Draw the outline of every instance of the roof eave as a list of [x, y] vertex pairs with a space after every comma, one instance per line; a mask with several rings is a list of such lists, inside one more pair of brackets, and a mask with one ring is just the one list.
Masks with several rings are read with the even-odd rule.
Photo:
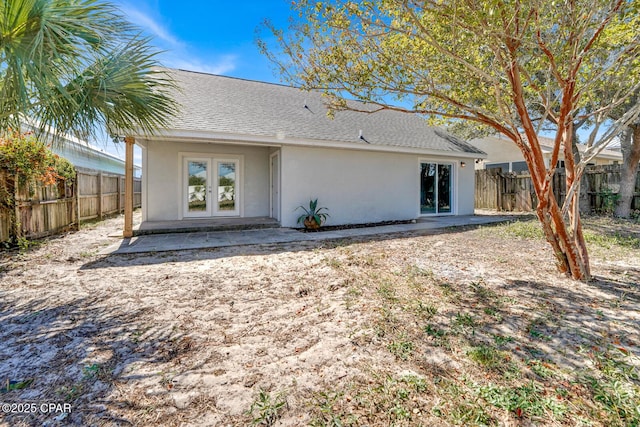
[[443, 157], [453, 157], [477, 159], [483, 159], [487, 157], [487, 153], [481, 152], [448, 151], [411, 147], [372, 144], [356, 141], [352, 142], [294, 138], [289, 138], [284, 135], [268, 136], [192, 130], [172, 130], [166, 129], [159, 131], [156, 136], [140, 135], [135, 138], [142, 140], [208, 142], [233, 144], [269, 146], [275, 147], [292, 146], [341, 149], [396, 153], [427, 155]]

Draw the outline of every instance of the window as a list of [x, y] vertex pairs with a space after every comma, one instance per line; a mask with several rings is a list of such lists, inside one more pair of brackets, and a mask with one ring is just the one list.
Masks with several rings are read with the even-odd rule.
[[485, 169], [489, 170], [493, 170], [498, 169], [499, 172], [503, 172], [504, 173], [509, 172], [509, 163], [489, 163], [485, 165]]
[[525, 161], [521, 161], [519, 162], [513, 162], [512, 165], [511, 171], [515, 173], [519, 173], [528, 172], [528, 167]]

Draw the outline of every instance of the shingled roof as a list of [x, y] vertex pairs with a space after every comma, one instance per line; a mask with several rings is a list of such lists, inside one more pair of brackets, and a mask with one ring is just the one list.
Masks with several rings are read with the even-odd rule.
[[408, 148], [449, 153], [476, 153], [484, 158], [482, 151], [438, 128], [428, 126], [425, 120], [415, 115], [386, 110], [373, 113], [364, 113], [351, 111], [337, 112], [334, 119], [327, 117], [327, 110], [320, 92], [311, 92], [288, 86], [182, 70], [168, 69], [168, 73], [173, 77], [181, 91], [174, 96], [183, 107], [180, 114], [168, 128], [174, 133], [184, 131], [210, 132], [257, 137], [276, 138], [286, 144], [288, 140], [310, 140], [314, 141], [352, 143], [355, 147], [364, 145]]

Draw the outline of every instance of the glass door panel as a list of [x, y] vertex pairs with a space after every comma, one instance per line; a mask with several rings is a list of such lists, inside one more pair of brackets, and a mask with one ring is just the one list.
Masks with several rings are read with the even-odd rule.
[[436, 213], [436, 171], [437, 165], [432, 163], [421, 163], [420, 186], [420, 213], [425, 214]]
[[223, 216], [226, 215], [237, 215], [239, 211], [238, 209], [237, 196], [237, 180], [238, 162], [234, 160], [226, 161], [219, 160], [221, 161], [216, 161], [216, 168], [217, 194], [215, 214]]
[[451, 202], [451, 172], [452, 166], [449, 164], [438, 164], [438, 213], [452, 213]]
[[186, 160], [187, 181], [186, 190], [186, 216], [205, 216], [210, 214], [210, 209], [208, 193], [209, 185], [209, 160]]
[[420, 214], [427, 214], [452, 213], [452, 164], [425, 163], [420, 163]]

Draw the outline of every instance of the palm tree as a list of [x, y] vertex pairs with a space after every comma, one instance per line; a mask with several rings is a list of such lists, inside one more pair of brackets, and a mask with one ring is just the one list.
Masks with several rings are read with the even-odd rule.
[[140, 36], [140, 30], [129, 23], [113, 5], [99, 0], [0, 0], [0, 132], [19, 129], [24, 118], [35, 119], [41, 131], [51, 126], [59, 133], [73, 133], [77, 135], [96, 135], [103, 126], [112, 137], [134, 128], [139, 132], [150, 133], [167, 123], [176, 110], [176, 105], [170, 96], [175, 83], [158, 67], [157, 51], [150, 47], [149, 39]]

